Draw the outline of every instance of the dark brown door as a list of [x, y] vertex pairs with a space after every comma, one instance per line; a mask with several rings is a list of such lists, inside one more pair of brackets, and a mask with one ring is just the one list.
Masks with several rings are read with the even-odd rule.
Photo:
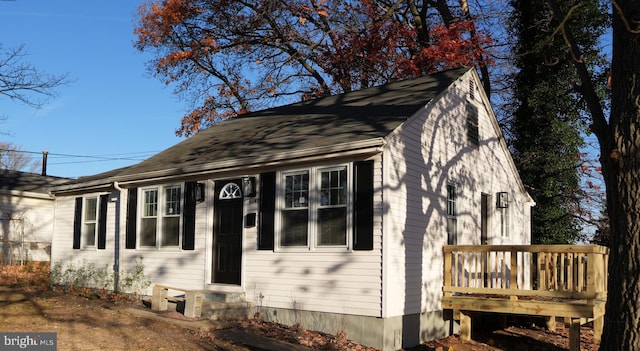
[[487, 194], [481, 194], [481, 232], [480, 245], [488, 245], [489, 220], [489, 212], [491, 197]]
[[[491, 199], [490, 195], [486, 194], [481, 194], [481, 222], [480, 245], [488, 245], [489, 221], [489, 211]], [[484, 253], [484, 268], [483, 287], [489, 287], [489, 282], [490, 284], [488, 273], [488, 265], [490, 254], [488, 253]]]
[[214, 212], [215, 213], [213, 247], [213, 272], [212, 283], [240, 284], [241, 280], [240, 278], [242, 253], [243, 205], [241, 187], [241, 179], [216, 182], [215, 189]]

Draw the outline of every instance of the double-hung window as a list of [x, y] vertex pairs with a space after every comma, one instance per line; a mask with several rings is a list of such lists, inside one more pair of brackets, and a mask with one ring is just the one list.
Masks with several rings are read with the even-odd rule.
[[84, 199], [84, 205], [83, 222], [82, 239], [83, 241], [82, 246], [88, 248], [96, 246], [97, 225], [98, 215], [98, 197], [88, 197]]
[[318, 225], [317, 246], [344, 246], [347, 244], [346, 240], [348, 195], [347, 190], [347, 170], [345, 166], [333, 169], [326, 169], [320, 170], [319, 202], [317, 208], [317, 221]]
[[456, 186], [452, 184], [447, 184], [447, 204], [446, 208], [447, 220], [447, 245], [457, 245], [457, 205]]
[[282, 209], [282, 233], [280, 242], [281, 246], [308, 246], [309, 220], [309, 171], [304, 171], [289, 173], [284, 175], [284, 205]]
[[141, 210], [139, 246], [144, 247], [178, 247], [180, 242], [181, 229], [182, 199], [182, 189], [181, 185], [171, 185], [162, 187], [144, 188], [141, 191], [142, 198], [141, 205]]
[[510, 236], [510, 232], [509, 228], [510, 226], [509, 211], [509, 207], [502, 207], [504, 208], [499, 208], [500, 216], [500, 223], [501, 237], [506, 238]]
[[350, 205], [349, 196], [348, 165], [342, 165], [334, 167], [317, 167], [301, 170], [281, 172], [281, 187], [279, 246], [283, 248], [316, 248], [339, 247], [346, 248], [348, 244], [349, 212]]

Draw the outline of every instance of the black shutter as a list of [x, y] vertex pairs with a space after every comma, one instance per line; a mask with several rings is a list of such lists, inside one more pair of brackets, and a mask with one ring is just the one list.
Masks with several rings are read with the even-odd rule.
[[106, 249], [106, 231], [107, 215], [108, 195], [101, 195], [99, 198], [99, 202], [98, 225], [98, 249]]
[[275, 211], [276, 189], [276, 172], [269, 172], [260, 174], [260, 224], [258, 230], [258, 250], [274, 250], [274, 221]]
[[185, 185], [183, 220], [183, 226], [182, 249], [185, 250], [194, 250], [195, 246], [195, 218], [196, 200], [195, 191], [196, 193], [197, 182], [186, 182]]
[[373, 250], [373, 161], [354, 162], [354, 207], [353, 250]]
[[128, 189], [128, 194], [127, 198], [128, 202], [127, 207], [126, 233], [125, 244], [126, 249], [136, 249], [136, 241], [137, 219], [136, 217], [137, 213], [137, 188]]
[[83, 198], [78, 196], [75, 200], [74, 220], [73, 243], [73, 249], [80, 249], [81, 244], [82, 212]]

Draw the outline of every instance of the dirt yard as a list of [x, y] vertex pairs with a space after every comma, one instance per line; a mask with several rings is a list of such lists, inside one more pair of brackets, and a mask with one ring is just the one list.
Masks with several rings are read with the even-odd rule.
[[[299, 328], [267, 323], [256, 319], [214, 324], [208, 321], [188, 319], [174, 312], [159, 314], [150, 311], [140, 300], [132, 301], [122, 297], [82, 290], [73, 292], [51, 291], [48, 287], [48, 278], [43, 278], [44, 268], [30, 269], [28, 273], [0, 267], [0, 332], [57, 332], [58, 350], [206, 350], [251, 351], [265, 350], [280, 351], [341, 350], [368, 351], [375, 350], [348, 341], [346, 335], [328, 335], [309, 331]], [[484, 342], [462, 341], [456, 336], [434, 341], [405, 351], [449, 350], [462, 351], [534, 350], [545, 351], [568, 350], [568, 332], [560, 323], [558, 332], [550, 332], [531, 325], [530, 321], [526, 320], [514, 326], [493, 332], [478, 333], [473, 337]], [[592, 343], [593, 332], [588, 328], [582, 328], [582, 350], [595, 351], [598, 347]]]

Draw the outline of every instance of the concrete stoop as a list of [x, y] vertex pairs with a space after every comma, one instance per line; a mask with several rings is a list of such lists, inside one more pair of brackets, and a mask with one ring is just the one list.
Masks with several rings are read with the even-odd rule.
[[250, 317], [253, 309], [253, 304], [245, 300], [245, 294], [242, 292], [230, 292], [212, 291], [208, 290], [206, 291], [202, 291], [204, 298], [202, 309], [202, 318], [213, 320], [237, 319]]
[[245, 302], [245, 296], [244, 292], [224, 292], [218, 291], [204, 290], [200, 292], [203, 294], [206, 301], [221, 302]]
[[204, 301], [202, 308], [202, 318], [206, 318], [212, 320], [241, 319], [251, 317], [253, 309], [253, 304], [245, 301], [237, 302], [226, 302], [208, 301]]
[[[169, 294], [161, 298], [155, 298], [158, 301], [165, 303], [155, 311], [164, 310], [176, 311], [187, 316], [187, 311], [191, 311], [192, 315], [197, 318], [208, 319], [214, 321], [222, 321], [232, 319], [240, 319], [252, 316], [253, 312], [253, 303], [246, 302], [244, 292], [231, 292], [204, 290], [185, 290], [187, 293], [178, 295]], [[197, 297], [190, 299], [186, 299], [188, 293]], [[150, 300], [149, 304], [153, 308], [153, 304]], [[194, 304], [189, 307], [189, 303]]]

